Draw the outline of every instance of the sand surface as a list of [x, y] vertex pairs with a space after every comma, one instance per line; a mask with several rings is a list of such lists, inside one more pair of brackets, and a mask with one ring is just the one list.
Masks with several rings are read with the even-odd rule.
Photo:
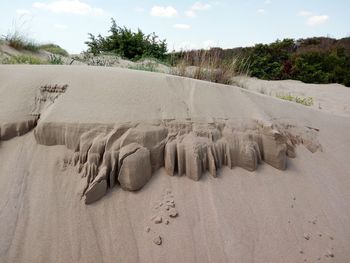
[[350, 116], [350, 90], [349, 88], [339, 84], [309, 84], [294, 80], [284, 80], [272, 81], [262, 80], [255, 78], [241, 76], [239, 77], [234, 77], [234, 82], [242, 88], [262, 94], [275, 97], [282, 96], [286, 96], [290, 95], [295, 97], [304, 98], [312, 98], [313, 103], [310, 107], [318, 110], [324, 112], [332, 113], [337, 115]]
[[[49, 66], [0, 66], [0, 262], [305, 262], [348, 262], [350, 241], [350, 164], [348, 160], [350, 144], [350, 119], [346, 115], [310, 108], [231, 86], [219, 85], [167, 75], [113, 68]], [[138, 187], [141, 181], [141, 190], [128, 192], [128, 187]], [[224, 149], [223, 161], [218, 154], [219, 149]], [[180, 163], [183, 167], [183, 175], [179, 177]], [[145, 180], [146, 170], [150, 172], [151, 177]], [[177, 149], [178, 155], [172, 156], [173, 149]], [[113, 171], [119, 175], [112, 178]]]

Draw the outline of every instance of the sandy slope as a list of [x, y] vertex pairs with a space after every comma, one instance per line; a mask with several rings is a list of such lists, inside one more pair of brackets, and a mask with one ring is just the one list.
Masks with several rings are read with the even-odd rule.
[[[60, 67], [0, 66], [0, 121], [1, 127], [10, 121], [16, 123], [31, 117], [30, 113], [40, 113], [40, 118], [34, 132], [29, 130], [24, 135], [0, 141], [0, 262], [305, 262], [342, 262], [348, 262], [350, 241], [350, 185], [349, 140], [350, 121], [348, 117], [331, 114], [236, 88], [158, 74], [105, 68]], [[78, 190], [83, 179], [70, 162], [73, 155], [66, 138], [62, 145], [43, 145], [39, 142], [60, 142], [62, 127], [70, 123], [70, 130], [65, 130], [65, 136], [80, 136], [80, 129], [91, 129], [90, 125], [108, 125], [119, 122], [155, 122], [168, 119], [184, 120], [189, 119], [193, 124], [224, 121], [236, 123], [251, 119], [274, 124], [287, 124], [295, 128], [289, 132], [312, 130], [323, 149], [312, 153], [302, 145], [296, 146], [296, 158], [287, 160], [287, 170], [279, 170], [263, 162], [252, 172], [239, 167], [218, 169], [218, 177], [214, 178], [207, 172], [196, 182], [186, 176], [169, 176], [163, 167], [154, 171], [151, 180], [138, 192], [128, 192], [117, 186], [110, 188], [102, 199], [90, 205], [85, 205]], [[169, 217], [169, 224], [155, 224], [153, 218], [166, 205], [165, 199], [172, 199], [178, 213], [178, 217]], [[60, 93], [50, 87], [44, 89], [44, 97], [53, 102], [36, 105], [39, 87], [51, 84], [68, 85], [67, 91]], [[152, 240], [159, 235], [163, 238], [159, 247]]]
[[266, 95], [273, 96], [273, 97], [291, 95], [295, 97], [306, 98], [311, 97], [313, 100], [313, 104], [309, 107], [322, 111], [339, 115], [350, 116], [350, 88], [344, 86], [339, 84], [308, 84], [294, 80], [286, 80], [272, 81], [262, 80], [255, 78], [241, 76], [239, 77], [234, 77], [233, 81], [243, 88]]

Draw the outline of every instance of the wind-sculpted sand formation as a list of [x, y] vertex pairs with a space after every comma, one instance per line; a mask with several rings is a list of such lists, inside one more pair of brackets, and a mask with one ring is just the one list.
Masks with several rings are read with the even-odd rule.
[[[286, 170], [287, 156], [295, 157], [294, 148], [296, 144], [304, 143], [312, 153], [320, 148], [315, 135], [310, 139], [303, 138], [302, 134], [298, 136], [289, 133], [287, 129], [280, 127], [267, 120], [239, 119], [228, 119], [219, 121], [214, 118], [209, 122], [203, 122], [203, 118], [192, 120], [190, 115], [183, 121], [175, 119], [132, 122], [120, 124], [79, 123], [55, 121], [45, 121], [45, 114], [49, 114], [50, 109], [58, 98], [67, 91], [69, 84], [45, 84], [40, 86], [34, 100], [34, 107], [30, 113], [32, 117], [27, 120], [1, 125], [3, 140], [22, 135], [35, 127], [34, 133], [37, 143], [50, 146], [55, 145], [64, 145], [74, 152], [71, 162], [84, 179], [80, 190], [86, 204], [96, 201], [106, 194], [108, 188], [112, 188], [117, 184], [126, 190], [133, 191], [140, 190], [150, 179], [153, 173], [163, 166], [169, 175], [184, 175], [197, 182], [207, 170], [213, 177], [217, 177], [217, 171], [223, 166], [227, 166], [231, 169], [236, 166], [241, 167], [249, 171], [255, 171], [262, 161], [280, 170]], [[242, 109], [235, 107], [235, 116], [240, 116], [239, 112], [243, 113]], [[200, 114], [203, 109], [199, 108], [195, 110]], [[113, 103], [120, 103], [120, 97]], [[64, 106], [69, 108], [70, 101]], [[190, 87], [189, 94], [194, 93]], [[193, 105], [185, 105], [187, 109]], [[65, 102], [64, 96], [61, 101]], [[39, 118], [43, 115], [44, 119]]]
[[342, 227], [350, 222], [347, 190], [350, 184], [347, 172], [350, 168], [345, 161], [350, 144], [345, 131], [350, 129], [349, 118], [330, 115], [231, 86], [215, 84], [168, 75], [111, 68], [42, 66], [0, 66], [0, 107], [0, 218], [2, 222], [0, 230], [0, 262], [7, 262], [96, 262], [282, 262], [313, 261], [319, 258], [343, 262], [349, 255], [346, 248], [349, 244], [350, 232]]
[[159, 121], [152, 124], [138, 123], [129, 123], [118, 125], [78, 125], [44, 123], [36, 128], [35, 137], [38, 143], [45, 145], [64, 145], [69, 149], [75, 152], [70, 163], [77, 167], [77, 172], [81, 173], [84, 182], [81, 191], [87, 204], [99, 199], [106, 193], [107, 189], [119, 184], [124, 190], [135, 191], [141, 189], [150, 179], [153, 173], [163, 166], [169, 175], [184, 175], [197, 182], [201, 177], [207, 170], [213, 177], [217, 177], [217, 170], [224, 166], [231, 168], [237, 166], [254, 172], [262, 161], [280, 170], [286, 170], [287, 156], [295, 157], [294, 146], [303, 142], [312, 153], [321, 148], [314, 133], [310, 138], [290, 134], [287, 129], [279, 130], [271, 126], [266, 126], [262, 123], [255, 122], [247, 123], [234, 123], [226, 122], [206, 124], [193, 123], [189, 120], [185, 122], [174, 121]]

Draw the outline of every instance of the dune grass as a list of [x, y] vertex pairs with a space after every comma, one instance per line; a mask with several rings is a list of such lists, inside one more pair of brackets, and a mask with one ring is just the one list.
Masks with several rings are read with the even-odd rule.
[[305, 106], [311, 106], [315, 103], [314, 102], [312, 97], [304, 97], [294, 96], [290, 94], [277, 94], [276, 96], [281, 99], [290, 101], [295, 102], [301, 104]]
[[238, 75], [247, 74], [246, 70], [242, 71], [241, 67], [242, 63], [240, 57], [236, 57], [228, 59], [222, 57], [219, 49], [214, 48], [209, 50], [198, 50], [186, 51], [179, 54], [176, 54], [177, 58], [170, 60], [174, 61], [174, 68], [172, 74], [182, 76], [209, 81], [217, 83], [226, 84], [232, 84], [233, 82], [232, 78]]
[[17, 56], [13, 56], [10, 58], [5, 59], [3, 62], [3, 64], [45, 64], [45, 62], [38, 58], [34, 56], [28, 55], [19, 55]]
[[12, 33], [8, 33], [4, 38], [3, 36], [3, 42], [7, 43], [9, 46], [17, 50], [25, 50], [33, 52], [38, 52], [40, 48], [40, 46], [34, 41], [26, 37], [18, 31], [16, 31]]
[[65, 56], [65, 57], [69, 56], [69, 54], [66, 50], [62, 48], [58, 45], [50, 43], [48, 44], [44, 44], [39, 46], [39, 47], [40, 50], [44, 50], [53, 54], [58, 55]]

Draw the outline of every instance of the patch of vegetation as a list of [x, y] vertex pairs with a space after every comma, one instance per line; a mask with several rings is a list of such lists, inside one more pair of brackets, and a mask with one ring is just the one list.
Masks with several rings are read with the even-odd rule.
[[155, 72], [157, 71], [156, 66], [155, 64], [150, 62], [151, 63], [142, 64], [138, 64], [130, 66], [128, 66], [129, 69], [138, 70], [144, 71]]
[[5, 64], [44, 64], [44, 61], [43, 61], [38, 58], [34, 56], [28, 55], [19, 55], [17, 56], [13, 56], [10, 58], [5, 59], [3, 62]]
[[209, 50], [196, 50], [174, 53], [168, 56], [168, 60], [170, 64], [174, 66], [173, 74], [177, 75], [184, 76], [202, 80], [225, 84], [233, 84], [233, 77], [240, 74], [245, 74], [242, 70], [243, 67], [238, 62], [241, 58], [237, 57], [222, 57], [221, 49], [217, 48], [213, 48]]
[[9, 33], [3, 38], [5, 42], [6, 43], [11, 47], [17, 50], [25, 50], [33, 52], [35, 52], [39, 51], [39, 45], [32, 40], [31, 40], [27, 38], [23, 35], [17, 31], [13, 32], [15, 33]]
[[49, 64], [58, 65], [62, 65], [63, 63], [62, 57], [57, 55], [50, 55], [48, 60]]
[[112, 24], [109, 31], [111, 33], [109, 36], [103, 37], [99, 34], [97, 37], [90, 33], [89, 36], [89, 40], [84, 43], [88, 45], [88, 52], [92, 53], [96, 55], [107, 53], [112, 53], [128, 59], [134, 60], [138, 60], [144, 57], [150, 57], [159, 59], [164, 60], [166, 56], [167, 48], [166, 40], [160, 40], [155, 33], [149, 34], [144, 34], [139, 28], [136, 33], [125, 27], [121, 27], [117, 25], [115, 20], [112, 18]]
[[53, 54], [58, 55], [65, 56], [65, 57], [69, 56], [69, 54], [66, 50], [62, 48], [58, 45], [54, 44], [44, 44], [39, 46], [39, 48], [42, 50], [44, 50]]
[[350, 57], [345, 56], [344, 48], [338, 48], [330, 52], [322, 53], [324, 52], [313, 52], [297, 55], [293, 57], [293, 65], [291, 75], [292, 78], [308, 83], [339, 83], [344, 85], [350, 87]]
[[[350, 87], [350, 38], [337, 39], [319, 37], [317, 38], [300, 39], [298, 40], [290, 39], [278, 40], [270, 44], [258, 44], [253, 47], [228, 49], [213, 48], [208, 51], [209, 56], [215, 56], [220, 60], [219, 65], [226, 61], [235, 60], [235, 72], [239, 74], [241, 72], [260, 79], [273, 80], [294, 79], [309, 83], [339, 83], [344, 85]], [[178, 52], [170, 54], [167, 58], [171, 65], [178, 65], [186, 56], [195, 57], [188, 63], [191, 65], [196, 65], [196, 57], [192, 54], [199, 51], [188, 51], [184, 52]]]
[[249, 69], [250, 75], [262, 79], [271, 80], [294, 79], [302, 81], [306, 83], [316, 83], [320, 84], [333, 83], [339, 83], [344, 85], [350, 87], [350, 54], [346, 50], [347, 46], [339, 45], [335, 40], [324, 38], [311, 38], [313, 39], [300, 40], [296, 41], [292, 39], [286, 39], [281, 41], [277, 41], [269, 45], [259, 44], [251, 48], [247, 48], [242, 51], [248, 59], [250, 64]]
[[290, 94], [284, 95], [286, 94], [277, 94], [276, 96], [281, 99], [290, 101], [294, 102], [307, 106], [311, 106], [315, 103], [314, 102], [312, 97], [302, 97], [294, 96]]

